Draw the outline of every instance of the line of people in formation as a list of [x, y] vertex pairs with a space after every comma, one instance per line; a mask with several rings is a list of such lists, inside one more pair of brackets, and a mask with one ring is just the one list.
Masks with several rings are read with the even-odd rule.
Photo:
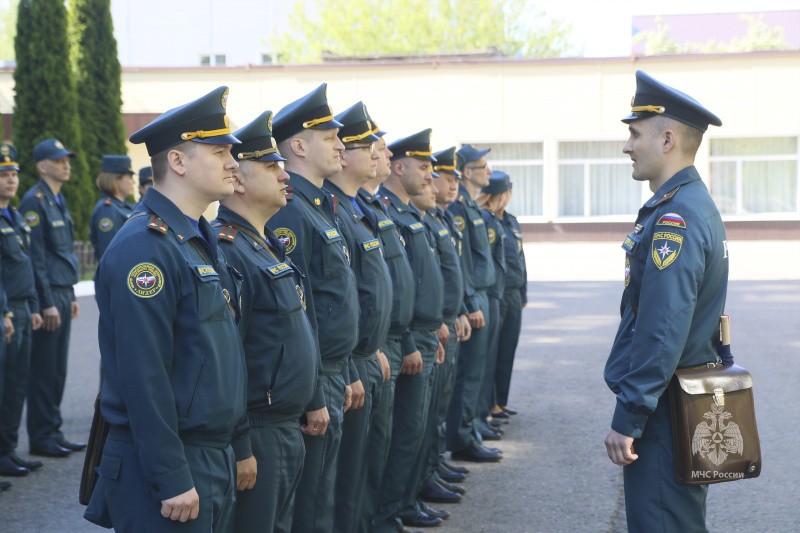
[[[392, 532], [439, 525], [451, 515], [427, 504], [460, 502], [468, 469], [445, 461], [446, 449], [456, 461], [498, 462], [503, 451], [483, 444], [500, 438], [513, 410], [507, 406], [512, 366], [527, 298], [525, 263], [520, 225], [506, 209], [513, 189], [508, 174], [491, 171], [484, 151], [468, 145], [432, 152], [430, 128], [389, 144], [361, 101], [334, 117], [323, 85], [277, 112], [266, 111], [235, 133], [229, 129], [226, 86], [164, 114], [130, 137], [133, 144], [145, 143], [153, 165], [139, 171], [142, 200], [136, 208], [126, 202], [135, 184], [128, 156], [105, 156], [97, 183], [103, 194], [91, 216], [90, 236], [99, 262], [95, 276], [102, 378], [101, 413], [110, 426], [92, 497], [84, 516], [92, 522], [121, 531], [203, 531]], [[69, 151], [52, 138], [35, 147], [41, 181], [22, 200], [20, 214], [7, 205], [1, 227], [3, 283], [15, 324], [5, 323], [7, 338], [49, 330], [46, 304], [52, 302], [62, 318], [54, 330], [66, 338], [51, 377], [56, 392], [41, 409], [48, 431], [31, 432], [31, 454], [65, 456], [86, 446], [64, 440], [58, 408], [63, 390], [70, 317], [78, 316], [72, 285], [78, 280], [72, 226], [60, 187], [69, 177]], [[3, 431], [18, 426], [30, 367], [25, 350], [34, 355], [28, 398], [30, 413], [39, 372], [35, 348], [8, 349], [2, 409]], [[7, 282], [7, 233], [18, 244], [14, 267], [26, 271], [29, 291], [20, 297], [10, 293], [25, 284]], [[0, 169], [0, 207], [15, 195], [18, 167], [11, 156]], [[16, 429], [1, 464], [18, 467], [20, 476], [42, 464], [16, 456]], [[201, 214], [216, 200], [221, 204], [216, 219], [208, 223]], [[11, 305], [21, 299], [24, 313]]]

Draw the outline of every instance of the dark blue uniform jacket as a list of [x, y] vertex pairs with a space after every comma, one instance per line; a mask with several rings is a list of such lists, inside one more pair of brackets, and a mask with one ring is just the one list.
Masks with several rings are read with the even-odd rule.
[[506, 268], [505, 275], [505, 288], [506, 292], [513, 290], [519, 290], [522, 303], [527, 303], [527, 272], [524, 252], [523, 247], [523, 239], [521, 229], [516, 217], [505, 211], [503, 218], [500, 221], [504, 228], [506, 233], [506, 238], [504, 241]]
[[133, 212], [134, 207], [124, 200], [120, 200], [114, 196], [103, 193], [102, 197], [95, 205], [90, 218], [90, 240], [94, 248], [95, 256], [95, 260], [99, 261], [114, 236]]
[[10, 220], [0, 211], [0, 269], [2, 273], [2, 285], [7, 301], [18, 300], [27, 300], [30, 313], [36, 313], [40, 312], [34, 281], [33, 268], [29, 254], [30, 246], [30, 234], [31, 230], [17, 210], [9, 204], [9, 210], [14, 220]]

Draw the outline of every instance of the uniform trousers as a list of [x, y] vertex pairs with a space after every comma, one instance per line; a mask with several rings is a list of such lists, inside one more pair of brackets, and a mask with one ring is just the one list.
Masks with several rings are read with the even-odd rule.
[[330, 533], [333, 527], [334, 509], [334, 492], [343, 421], [343, 406], [346, 387], [341, 372], [332, 375], [324, 374], [321, 378], [326, 404], [331, 419], [324, 436], [315, 436], [303, 435], [306, 451], [302, 475], [295, 494], [295, 506], [291, 531], [298, 533]]
[[7, 458], [16, 451], [19, 430], [25, 397], [27, 392], [30, 369], [31, 343], [31, 317], [26, 300], [8, 301], [8, 308], [15, 315], [12, 319], [15, 331], [9, 344], [3, 343], [5, 350], [5, 365], [0, 365], [0, 376], [4, 373], [4, 378], [0, 379], [0, 441], [0, 459]]
[[455, 328], [455, 321], [451, 319], [445, 319], [450, 335], [448, 343], [444, 345], [445, 357], [443, 364], [437, 366], [436, 386], [433, 394], [431, 415], [426, 435], [430, 442], [425, 444], [427, 457], [421, 488], [438, 478], [437, 468], [444, 460], [443, 454], [446, 450], [446, 441], [444, 425], [452, 395], [455, 382], [458, 353], [460, 345]]
[[500, 331], [498, 342], [497, 363], [495, 377], [495, 405], [507, 406], [514, 360], [521, 332], [522, 312], [522, 299], [518, 290], [505, 291], [504, 303], [501, 307]]
[[372, 442], [367, 452], [368, 460], [366, 482], [361, 505], [357, 531], [361, 533], [373, 533], [373, 520], [377, 512], [381, 484], [391, 443], [393, 420], [393, 413], [396, 383], [403, 363], [403, 357], [399, 339], [388, 339], [380, 349], [386, 356], [391, 369], [391, 375], [390, 380], [381, 382], [381, 391], [378, 399], [375, 418], [373, 424]]
[[705, 533], [709, 530], [705, 528], [707, 485], [695, 486], [677, 484], [674, 473], [674, 457], [668, 396], [666, 392], [660, 398], [655, 411], [648, 419], [641, 438], [635, 439], [633, 446], [638, 459], [623, 468], [624, 486], [628, 531], [632, 533], [668, 533], [672, 532], [691, 533]]
[[488, 336], [485, 365], [485, 372], [483, 377], [481, 393], [478, 410], [478, 420], [481, 429], [488, 429], [488, 424], [486, 420], [491, 411], [491, 407], [495, 404], [494, 399], [494, 385], [497, 365], [498, 353], [498, 343], [501, 326], [503, 304], [500, 299], [489, 296], [490, 316], [495, 318], [487, 324]]
[[486, 292], [481, 290], [474, 293], [479, 308], [483, 313], [486, 324], [483, 328], [473, 329], [470, 339], [460, 344], [455, 384], [446, 422], [447, 449], [451, 451], [458, 451], [468, 448], [474, 443], [482, 444], [477, 410], [481, 393], [489, 335], [488, 325], [498, 318], [490, 315], [489, 302]]
[[366, 357], [352, 356], [365, 392], [364, 406], [355, 410], [349, 410], [345, 413], [335, 491], [335, 518], [333, 531], [337, 533], [354, 533], [357, 529], [365, 489], [369, 456], [372, 440], [372, 429], [382, 391], [383, 373], [377, 360], [377, 355], [374, 353]]
[[71, 326], [71, 305], [74, 295], [73, 287], [51, 287], [54, 304], [60, 315], [61, 326], [54, 331], [45, 331], [42, 327], [32, 334], [31, 369], [27, 395], [28, 408], [27, 413], [27, 428], [31, 448], [43, 446], [51, 442], [63, 440], [65, 435], [59, 430], [63, 421], [60, 409], [66, 379], [68, 354]]
[[[235, 459], [231, 445], [221, 448], [184, 444], [184, 451], [199, 499], [199, 514], [197, 518], [183, 523], [161, 516], [161, 501], [142, 476], [135, 444], [109, 436], [106, 442], [100, 468], [100, 477], [94, 491], [103, 490], [111, 522], [117, 533], [178, 533], [191, 532], [204, 533], [213, 532], [226, 533], [232, 531], [234, 522], [234, 511], [236, 498]], [[92, 505], [97, 500], [93, 496]]]
[[259, 420], [259, 416], [248, 413], [251, 446], [253, 454], [257, 462], [257, 473], [256, 482], [252, 489], [237, 492], [234, 533], [266, 533], [279, 532], [286, 533], [290, 530], [294, 507], [294, 495], [301, 477], [305, 452], [303, 437], [297, 423], [274, 425]]
[[378, 513], [376, 517], [376, 531], [394, 531], [395, 518], [404, 506], [412, 505], [416, 499], [418, 482], [422, 474], [422, 466], [424, 459], [420, 453], [426, 429], [432, 389], [432, 377], [438, 343], [435, 332], [416, 330], [411, 332], [417, 348], [422, 355], [423, 371], [416, 375], [400, 374], [396, 384], [391, 445], [381, 485]]

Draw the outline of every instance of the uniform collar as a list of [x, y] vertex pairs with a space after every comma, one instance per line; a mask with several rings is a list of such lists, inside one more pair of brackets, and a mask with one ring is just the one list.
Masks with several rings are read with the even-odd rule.
[[289, 183], [292, 192], [297, 193], [304, 197], [309, 204], [319, 211], [330, 210], [331, 214], [333, 211], [329, 194], [312, 183], [307, 179], [301, 175], [291, 172], [287, 172], [290, 177]]
[[[335, 184], [329, 180], [325, 180], [323, 190], [337, 197], [337, 201], [340, 209], [345, 209], [349, 215], [353, 216], [355, 220], [359, 220], [364, 217], [354, 208], [351, 202], [351, 197], [344, 192]], [[346, 207], [342, 206], [346, 205]]]
[[107, 198], [111, 200], [112, 204], [118, 207], [129, 208], [133, 207], [126, 201], [120, 200], [116, 197], [103, 191], [101, 201]]
[[401, 213], [409, 211], [415, 214], [420, 218], [422, 217], [420, 213], [413, 204], [406, 204], [401, 201], [396, 195], [383, 185], [381, 185], [378, 192], [381, 195], [389, 199], [391, 203], [396, 210]]
[[[248, 221], [243, 217], [234, 211], [220, 204], [217, 217], [220, 222], [232, 224], [239, 226], [259, 236], [259, 231]], [[266, 240], [281, 259], [283, 261], [285, 257], [284, 246], [269, 228], [265, 226], [264, 231]], [[262, 248], [259, 244], [257, 248]]]
[[59, 195], [55, 195], [45, 180], [40, 178], [38, 185], [48, 199], [53, 200], [58, 205], [59, 205], [56, 200], [56, 196], [61, 197], [63, 203], [63, 197], [59, 191]]
[[[157, 190], [151, 187], [152, 191], [148, 191], [141, 203], [151, 212], [163, 220], [176, 240], [181, 244], [187, 243], [194, 236], [200, 237], [195, 228], [184, 213], [170, 200]], [[217, 235], [202, 215], [199, 220], [199, 227], [205, 238], [204, 239], [211, 248], [215, 258], [217, 251]]]
[[462, 195], [466, 200], [466, 204], [471, 206], [475, 205], [475, 204], [470, 194], [466, 188], [463, 184], [459, 183], [459, 195]]
[[701, 178], [695, 166], [691, 165], [678, 172], [660, 187], [652, 197], [644, 204], [649, 207], [654, 207], [662, 198], [678, 187], [694, 181], [700, 180]]

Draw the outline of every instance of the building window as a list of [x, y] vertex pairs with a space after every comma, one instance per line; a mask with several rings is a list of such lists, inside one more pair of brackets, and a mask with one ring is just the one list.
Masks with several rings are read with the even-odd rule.
[[203, 66], [210, 66], [211, 64], [211, 59], [209, 55], [200, 55], [200, 65]]
[[710, 139], [710, 192], [718, 208], [723, 215], [742, 215], [766, 213], [798, 213], [798, 137], [766, 137], [758, 138]]
[[636, 214], [643, 203], [643, 184], [632, 180], [631, 160], [621, 152], [624, 141], [601, 141], [573, 142], [558, 143], [559, 158], [558, 163], [558, 217], [580, 217]]
[[508, 174], [513, 184], [513, 191], [512, 198], [507, 208], [508, 212], [518, 216], [542, 216], [544, 212], [544, 175], [543, 142], [533, 142], [531, 143], [496, 143], [490, 144], [472, 143], [473, 148], [482, 149], [491, 147], [492, 151], [486, 156], [492, 170], [500, 170]]
[[215, 56], [215, 66], [225, 66], [226, 64], [226, 55], [224, 54], [218, 54], [216, 55]]

